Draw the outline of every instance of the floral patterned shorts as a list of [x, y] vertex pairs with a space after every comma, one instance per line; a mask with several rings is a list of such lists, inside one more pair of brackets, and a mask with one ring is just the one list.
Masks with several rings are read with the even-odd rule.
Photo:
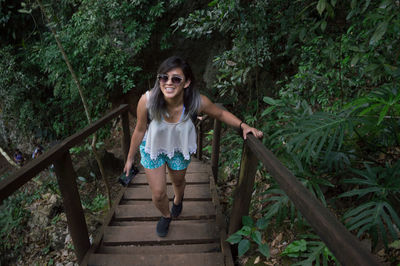
[[140, 146], [141, 162], [144, 168], [151, 169], [155, 169], [167, 163], [170, 169], [175, 170], [182, 170], [186, 169], [191, 161], [191, 159], [187, 160], [184, 159], [183, 154], [179, 152], [175, 152], [173, 157], [171, 158], [164, 154], [160, 154], [155, 160], [150, 159], [150, 154], [145, 152], [145, 148], [146, 142], [144, 141], [143, 140]]

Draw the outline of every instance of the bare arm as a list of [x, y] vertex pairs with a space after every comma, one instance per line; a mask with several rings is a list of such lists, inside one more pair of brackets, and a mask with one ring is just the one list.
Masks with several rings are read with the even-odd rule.
[[142, 141], [147, 128], [147, 110], [146, 105], [147, 101], [146, 96], [144, 93], [139, 100], [137, 108], [137, 122], [131, 139], [129, 152], [127, 158], [126, 163], [124, 168], [124, 172], [128, 175], [131, 169], [134, 162], [135, 156], [139, 146]]
[[231, 112], [224, 110], [220, 108], [209, 100], [206, 96], [202, 95], [201, 96], [201, 100], [202, 104], [201, 105], [200, 112], [203, 112], [214, 118], [215, 118], [233, 127], [239, 128], [240, 126], [243, 131], [243, 138], [246, 139], [246, 134], [251, 133], [258, 138], [261, 138], [263, 135], [263, 133], [255, 128], [251, 127], [242, 121], [233, 114]]

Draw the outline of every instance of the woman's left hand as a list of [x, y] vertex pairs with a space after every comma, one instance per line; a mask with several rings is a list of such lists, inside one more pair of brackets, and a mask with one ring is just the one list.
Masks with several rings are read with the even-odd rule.
[[245, 140], [248, 133], [252, 133], [255, 137], [259, 138], [259, 139], [263, 137], [263, 132], [255, 128], [251, 127], [246, 124], [242, 123], [244, 124], [241, 125], [243, 133], [243, 137]]

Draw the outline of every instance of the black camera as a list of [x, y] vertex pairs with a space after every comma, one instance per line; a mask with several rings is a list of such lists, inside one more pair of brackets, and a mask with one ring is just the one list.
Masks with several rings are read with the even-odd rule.
[[128, 176], [126, 176], [126, 172], [123, 173], [119, 178], [119, 182], [124, 186], [128, 186], [131, 181], [138, 172], [139, 174], [139, 169], [134, 166], [133, 165]]

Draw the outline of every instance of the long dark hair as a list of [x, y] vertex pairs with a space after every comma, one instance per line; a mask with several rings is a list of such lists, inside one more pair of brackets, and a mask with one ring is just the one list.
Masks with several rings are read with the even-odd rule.
[[[173, 56], [168, 58], [162, 62], [158, 69], [157, 74], [165, 74], [172, 69], [177, 68], [181, 68], [186, 80], [191, 80], [190, 85], [184, 89], [184, 96], [185, 116], [189, 117], [198, 112], [200, 107], [201, 101], [200, 95], [198, 91], [194, 86], [195, 80], [193, 73], [189, 64], [185, 60], [178, 56]], [[162, 119], [162, 115], [166, 113], [166, 103], [163, 95], [161, 91], [160, 86], [158, 79], [157, 79], [151, 93], [148, 105], [151, 119], [155, 119], [159, 121]]]

